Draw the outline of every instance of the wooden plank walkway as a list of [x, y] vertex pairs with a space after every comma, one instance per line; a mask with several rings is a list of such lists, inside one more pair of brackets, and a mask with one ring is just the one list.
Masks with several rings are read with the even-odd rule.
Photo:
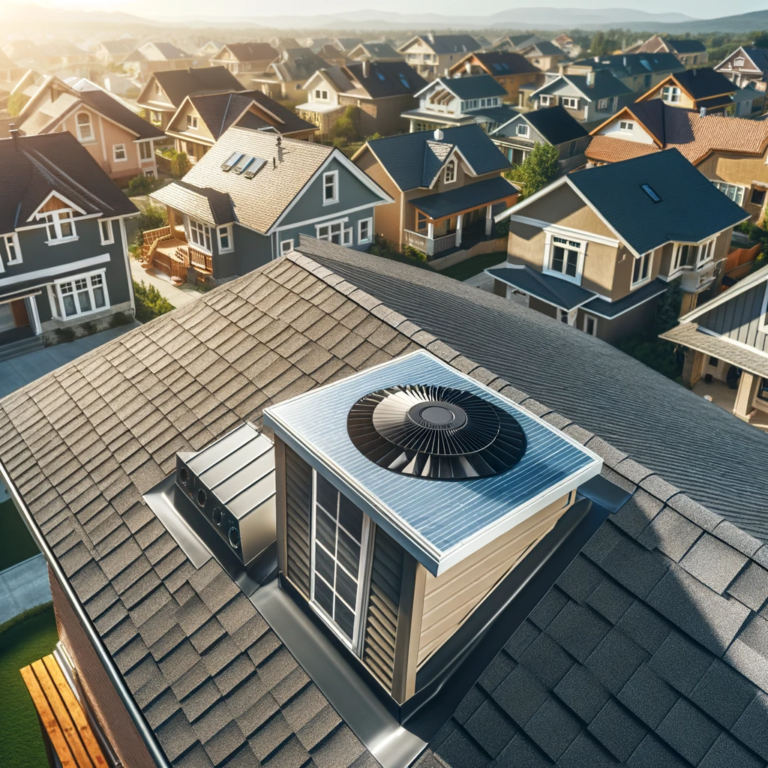
[[83, 710], [68, 683], [54, 655], [49, 655], [19, 670], [38, 713], [41, 723], [63, 768], [108, 768], [108, 764]]

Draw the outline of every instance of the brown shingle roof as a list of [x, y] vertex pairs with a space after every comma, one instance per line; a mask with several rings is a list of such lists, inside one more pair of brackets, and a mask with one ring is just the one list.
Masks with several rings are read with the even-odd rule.
[[656, 145], [618, 139], [605, 135], [598, 135], [593, 137], [586, 151], [586, 155], [588, 159], [596, 162], [613, 163], [638, 157], [660, 151]]

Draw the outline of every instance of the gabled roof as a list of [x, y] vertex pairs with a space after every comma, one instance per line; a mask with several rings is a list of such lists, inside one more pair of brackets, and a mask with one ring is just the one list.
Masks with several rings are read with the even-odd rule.
[[0, 173], [4, 181], [0, 188], [0, 234], [12, 233], [16, 227], [23, 226], [50, 194], [55, 192], [68, 199], [88, 214], [99, 213], [109, 217], [130, 215], [137, 212], [136, 207], [108, 176], [85, 148], [68, 132], [0, 140]]
[[123, 126], [140, 138], [144, 139], [151, 138], [163, 138], [165, 133], [144, 119], [125, 106], [105, 90], [99, 88], [80, 91], [79, 95], [82, 102], [107, 118]]
[[670, 39], [672, 38], [666, 40], [667, 45], [671, 47], [673, 51], [681, 54], [706, 53], [706, 47], [702, 41], [690, 39]]
[[222, 51], [226, 49], [240, 62], [271, 60], [276, 59], [279, 55], [278, 51], [268, 43], [262, 42], [250, 42], [248, 43], [232, 43], [224, 45], [216, 55], [217, 60], [221, 55]]
[[414, 37], [398, 49], [402, 52], [406, 50], [410, 44], [418, 40], [424, 43], [436, 54], [463, 54], [479, 50], [482, 47], [476, 39], [470, 35], [466, 34], [444, 34], [440, 35], [428, 34]]
[[755, 67], [765, 75], [768, 75], [768, 49], [753, 47], [749, 47], [740, 46], [734, 53], [730, 54], [714, 68], [717, 70], [723, 69], [726, 62], [733, 57], [741, 50], [751, 61]]
[[[208, 188], [229, 197], [238, 223], [263, 234], [267, 233], [289, 206], [293, 204], [317, 172], [333, 157], [346, 166], [383, 201], [389, 202], [389, 198], [373, 181], [351, 164], [338, 149], [316, 143], [286, 138], [282, 139], [280, 148], [275, 134], [245, 128], [235, 125], [227, 130], [199, 161], [192, 168], [182, 180], [187, 190], [196, 188], [202, 192]], [[225, 172], [221, 167], [235, 152], [266, 161], [263, 166], [252, 179], [233, 172]], [[170, 187], [166, 187], [153, 195], [159, 200]]]
[[[307, 130], [312, 130], [317, 127], [301, 118], [294, 112], [288, 109], [258, 90], [235, 93], [199, 94], [187, 97], [215, 140], [233, 125], [253, 103], [270, 113], [277, 119], [263, 120], [255, 115], [248, 116], [249, 126], [255, 129], [273, 127], [277, 133], [286, 134]], [[169, 130], [177, 118], [175, 114], [169, 124]], [[183, 102], [177, 113], [183, 109]]]
[[705, 100], [716, 96], [735, 93], [738, 87], [720, 73], [709, 67], [687, 70], [673, 74], [657, 85], [654, 90], [657, 90], [665, 84], [674, 81], [695, 100]]
[[763, 283], [768, 282], [768, 266], [765, 266], [760, 269], [739, 280], [734, 286], [720, 293], [714, 298], [700, 305], [680, 318], [680, 323], [690, 322], [698, 318], [716, 308], [725, 304], [754, 287]]
[[357, 37], [340, 37], [334, 39], [333, 44], [342, 52], [349, 52], [357, 46], [363, 43], [362, 39]]
[[457, 150], [478, 176], [511, 167], [509, 162], [478, 124], [444, 129], [442, 140], [437, 142], [433, 131], [424, 131], [398, 135], [369, 141], [358, 152], [354, 159], [367, 149], [373, 153], [400, 190], [405, 191], [430, 186], [442, 166], [453, 151]]
[[560, 48], [551, 41], [543, 40], [518, 49], [525, 56], [541, 55], [544, 56], [563, 55], [562, 49]]
[[363, 42], [358, 45], [352, 50], [348, 54], [350, 58], [356, 60], [364, 58], [368, 58], [372, 60], [385, 59], [397, 60], [402, 58], [402, 55], [392, 47], [389, 43], [377, 42]]
[[430, 89], [435, 89], [441, 87], [446, 88], [458, 98], [464, 100], [477, 99], [491, 97], [505, 97], [506, 89], [494, 78], [489, 75], [483, 74], [465, 77], [439, 77], [428, 84], [420, 91], [418, 95]]
[[[180, 70], [172, 70], [155, 72], [152, 77], [159, 83], [167, 97], [175, 107], [179, 106], [187, 96], [206, 92], [211, 93], [217, 93], [243, 90], [242, 86], [235, 76], [226, 68], [222, 66], [211, 67], [191, 68]], [[145, 89], [149, 88], [152, 82], [151, 78]], [[141, 104], [143, 94], [138, 98]]]
[[181, 180], [176, 180], [153, 193], [153, 199], [163, 204], [168, 205], [214, 227], [235, 222], [237, 218], [233, 210], [231, 199], [227, 193], [207, 187], [198, 187]]
[[536, 73], [541, 72], [531, 62], [519, 53], [508, 51], [492, 51], [488, 52], [477, 52], [469, 55], [463, 60], [454, 65], [450, 70], [459, 70], [465, 61], [474, 57], [487, 71], [492, 77], [500, 77], [517, 74]]
[[588, 134], [581, 123], [574, 118], [560, 105], [550, 107], [522, 113], [522, 119], [526, 120], [537, 132], [551, 144], [557, 145], [586, 137]]
[[608, 70], [597, 70], [589, 76], [585, 75], [559, 75], [546, 83], [534, 92], [532, 96], [541, 93], [550, 91], [552, 87], [559, 83], [568, 82], [586, 98], [591, 101], [618, 96], [624, 96], [633, 92], [622, 81]]
[[117, 40], [112, 40], [102, 41], [98, 44], [111, 55], [115, 56], [128, 54], [135, 49], [137, 41], [134, 39], [121, 39]]
[[507, 35], [494, 41], [493, 46], [496, 47], [507, 45], [513, 46], [515, 50], [521, 50], [521, 49], [539, 42], [543, 42], [545, 40], [538, 35], [522, 34], [517, 35]]
[[595, 70], [607, 70], [619, 77], [637, 76], [652, 73], [675, 72], [682, 72], [685, 68], [673, 53], [637, 53], [635, 54], [627, 54], [609, 55], [579, 60], [575, 62], [573, 66], [582, 66], [589, 67]]
[[275, 74], [279, 80], [287, 82], [308, 79], [318, 70], [326, 67], [328, 63], [309, 48], [292, 48], [283, 50], [279, 59], [271, 64], [270, 68]]
[[192, 56], [176, 46], [170, 43], [164, 42], [149, 42], [142, 45], [126, 56], [123, 62], [140, 61], [144, 60], [155, 61], [160, 61], [184, 59], [192, 59]]
[[414, 95], [427, 86], [427, 81], [404, 61], [374, 61], [370, 62], [350, 62], [343, 68], [343, 72], [352, 77], [363, 91], [372, 99], [406, 95]]

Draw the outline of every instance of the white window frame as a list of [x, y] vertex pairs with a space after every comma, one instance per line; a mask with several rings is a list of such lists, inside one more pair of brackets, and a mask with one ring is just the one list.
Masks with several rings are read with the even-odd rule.
[[457, 179], [457, 163], [455, 158], [451, 158], [446, 165], [444, 172], [444, 183], [447, 184], [455, 183]]
[[[738, 205], [743, 206], [744, 199], [745, 197], [746, 187], [742, 185], [734, 184], [718, 180], [712, 180], [712, 184], [727, 197]], [[733, 197], [728, 193], [733, 190], [734, 195]]]
[[578, 110], [579, 108], [579, 97], [572, 97], [564, 96], [560, 98], [560, 103], [564, 108]]
[[323, 101], [328, 101], [328, 91], [320, 89], [315, 89], [314, 95], [316, 100]]
[[[676, 243], [674, 246], [670, 276], [674, 275], [681, 271], [687, 266], [691, 250], [697, 247], [688, 243]], [[683, 259], [683, 249], [688, 248], [688, 251]]]
[[758, 323], [758, 330], [763, 333], [768, 334], [768, 283], [766, 283], [765, 293], [762, 304], [761, 312]]
[[[92, 143], [96, 141], [92, 117], [87, 111], [79, 111], [75, 117], [75, 121], [77, 136], [78, 140], [82, 143]], [[89, 135], [84, 137], [82, 127], [79, 121], [80, 116], [85, 116], [87, 119], [87, 124]]]
[[[324, 206], [335, 204], [339, 202], [339, 175], [338, 171], [329, 171], [324, 173], [323, 172], [322, 183], [322, 197]], [[333, 190], [333, 195], [331, 199], [326, 196], [329, 186], [329, 180]]]
[[[125, 144], [124, 143], [120, 144], [113, 144], [113, 162], [126, 162], [128, 159], [127, 149]], [[118, 150], [122, 150], [123, 157], [118, 157]]]
[[[111, 307], [106, 278], [106, 268], [59, 279], [48, 285], [50, 304], [53, 317], [60, 320], [69, 320], [103, 311]], [[75, 282], [81, 280], [87, 280], [87, 287], [91, 302], [91, 310], [81, 311], [79, 293], [75, 286]], [[68, 316], [64, 310], [64, 295], [62, 291], [62, 286], [72, 283], [72, 291], [77, 311]], [[104, 306], [96, 307], [94, 293], [93, 278], [98, 276], [101, 278], [101, 285], [104, 296]]]
[[708, 240], [698, 246], [697, 250], [695, 266], [698, 269], [714, 260], [714, 252], [717, 237]]
[[[339, 245], [344, 244], [347, 218], [344, 218], [315, 225], [316, 231], [316, 239], [333, 242], [332, 238], [334, 234], [339, 234]], [[333, 232], [333, 228], [338, 228], [338, 232]]]
[[678, 86], [673, 86], [669, 85], [667, 86], [663, 86], [661, 93], [661, 98], [663, 102], [670, 104], [679, 104], [681, 100], [682, 92]]
[[347, 246], [353, 246], [354, 234], [352, 227], [344, 227], [342, 235], [342, 245]]
[[98, 221], [101, 244], [102, 245], [114, 244], [114, 234], [113, 221], [110, 219], [99, 219]]
[[294, 248], [294, 239], [290, 239], [286, 240], [281, 240], [279, 248], [281, 256], [284, 256], [291, 252]]
[[604, 111], [608, 109], [609, 99], [607, 98], [602, 98], [604, 99], [599, 99], [597, 103], [597, 110], [600, 111]]
[[[366, 218], [358, 221], [357, 230], [358, 228], [358, 244], [367, 244], [373, 241], [373, 218]], [[363, 237], [363, 228], [364, 224], [367, 228], [367, 237]]]
[[547, 107], [552, 106], [554, 97], [549, 94], [541, 94], [539, 97], [539, 105], [542, 107]]
[[[652, 262], [654, 251], [649, 251], [634, 259], [632, 266], [631, 283], [631, 288], [634, 289], [641, 286], [650, 281], [652, 270]], [[637, 268], [639, 277], [635, 281], [635, 272]], [[642, 274], [645, 268], [647, 270], [645, 275]]]
[[[141, 141], [143, 142], [138, 142], [139, 146], [139, 153], [140, 161], [144, 162], [153, 159], [153, 145], [151, 141]], [[145, 151], [147, 154], [146, 158], [144, 155]]]
[[[38, 217], [44, 219], [48, 239], [45, 244], [54, 245], [76, 241], [78, 238], [75, 221], [72, 209], [67, 208], [43, 213]], [[63, 221], [71, 225], [72, 235], [62, 235], [62, 225]]]
[[[544, 273], [548, 274], [579, 285], [581, 284], [585, 257], [587, 246], [587, 241], [582, 240], [549, 232], [545, 232], [545, 246]], [[553, 262], [556, 246], [562, 246], [564, 243], [570, 246], [565, 250], [577, 252], [576, 275], [574, 276], [569, 275], [565, 272], [553, 268]], [[563, 265], [565, 269], [568, 259], [564, 259]]]
[[[6, 265], [14, 265], [23, 263], [22, 255], [19, 242], [18, 234], [14, 232], [3, 236], [6, 259], [5, 261]], [[3, 264], [1, 259], [0, 262], [0, 272], [3, 272]], [[13, 258], [11, 254], [15, 254]]]
[[[234, 252], [233, 231], [232, 225], [226, 225], [217, 228], [217, 238], [218, 252], [222, 254]], [[226, 247], [223, 246], [222, 241], [223, 236], [227, 237], [229, 245]]]
[[[186, 216], [186, 226], [188, 242], [197, 249], [209, 255], [212, 255], [212, 238], [210, 226], [191, 217]], [[199, 235], [202, 235], [203, 245], [196, 239]]]
[[516, 126], [516, 135], [521, 137], [528, 138], [529, 134], [529, 126], [523, 123]]
[[187, 128], [195, 130], [199, 129], [198, 128], [198, 117], [191, 114], [186, 114], [186, 120]]
[[633, 121], [621, 120], [623, 121], [619, 121], [619, 131], [624, 132], [633, 132], [635, 125]]
[[[360, 559], [357, 577], [357, 591], [354, 609], [354, 623], [351, 641], [328, 615], [315, 599], [316, 549], [318, 545], [317, 532], [317, 471], [312, 469], [312, 491], [310, 529], [310, 605], [316, 613], [347, 648], [357, 656], [362, 658], [365, 630], [365, 612], [370, 584], [371, 559], [373, 546], [374, 528], [371, 518], [362, 511], [362, 527], [360, 543]], [[339, 521], [337, 526], [344, 530]]]
[[[599, 322], [597, 317], [586, 313], [584, 313], [583, 318], [583, 331], [589, 335], [597, 337], [598, 322]], [[592, 324], [592, 332], [589, 331], [589, 325], [590, 321]]]

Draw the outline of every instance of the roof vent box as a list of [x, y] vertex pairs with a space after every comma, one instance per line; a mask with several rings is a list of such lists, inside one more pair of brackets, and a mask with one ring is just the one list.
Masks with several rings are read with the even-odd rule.
[[245, 566], [253, 562], [276, 538], [275, 460], [273, 442], [247, 422], [199, 452], [177, 454], [176, 484], [210, 525], [211, 534], [222, 538]]

